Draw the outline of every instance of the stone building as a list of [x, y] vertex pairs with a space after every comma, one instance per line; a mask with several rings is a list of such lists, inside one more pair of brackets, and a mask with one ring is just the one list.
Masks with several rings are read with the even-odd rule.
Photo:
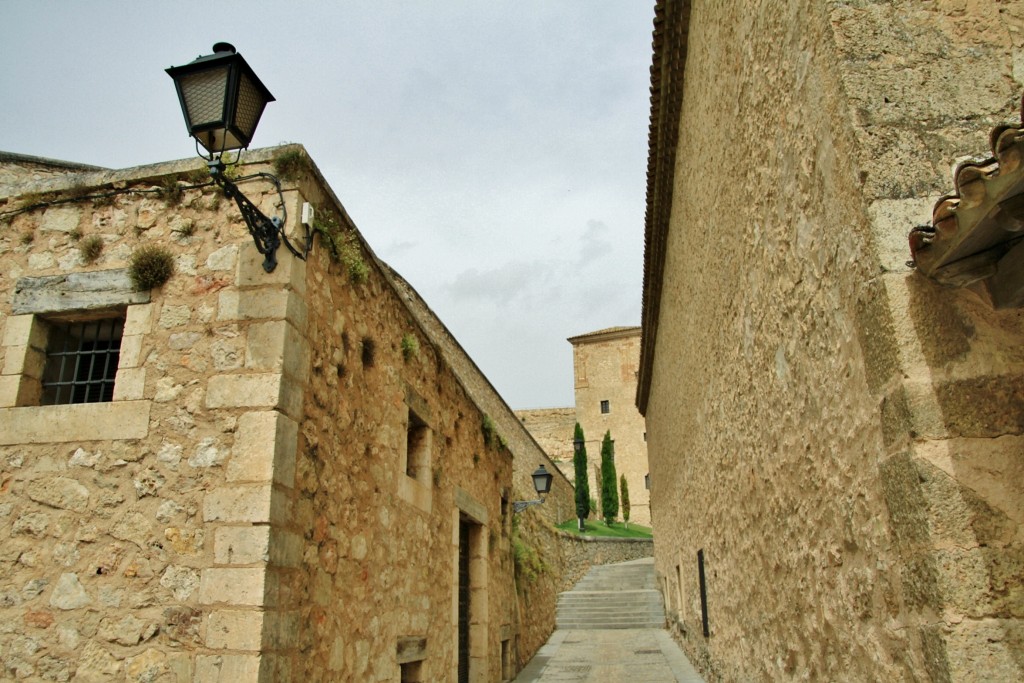
[[[648, 469], [644, 419], [636, 408], [635, 402], [641, 335], [641, 327], [614, 327], [568, 338], [573, 348], [575, 406], [570, 408], [518, 410], [516, 414], [569, 480], [574, 482], [573, 437], [575, 424], [579, 422], [584, 431], [588, 458], [590, 492], [596, 501], [600, 494], [599, 472], [602, 440], [605, 433], [610, 431], [613, 439], [617, 474], [627, 478], [631, 505], [630, 522], [651, 525], [649, 497], [645, 484]], [[600, 516], [600, 509], [594, 511], [594, 516]]]
[[[1019, 169], [1019, 103], [1024, 84], [1024, 2], [809, 2], [713, 3], [694, 0], [658, 0], [654, 36], [642, 349], [637, 403], [646, 420], [657, 543], [655, 555], [674, 631], [710, 680], [1015, 681], [1024, 678], [1024, 319], [977, 276], [943, 285], [908, 266], [907, 232], [931, 219], [935, 200], [956, 189], [959, 225], [944, 212], [930, 229], [916, 231], [918, 255], [957, 231], [977, 205], [1004, 232], [1020, 231], [1013, 189], [1000, 205], [986, 195]], [[1002, 244], [983, 243], [986, 274], [1021, 278], [1012, 235]], [[989, 158], [980, 171], [952, 180], [948, 169], [963, 156]]]
[[[527, 510], [514, 525], [511, 502], [534, 494], [526, 479], [544, 455], [453, 339], [440, 340], [441, 322], [369, 248], [301, 146], [249, 152], [239, 174], [271, 170], [283, 180], [281, 194], [259, 177], [239, 183], [268, 216], [286, 211], [285, 230], [295, 244], [303, 244], [302, 205], [314, 206], [316, 241], [305, 261], [280, 248], [277, 268], [267, 273], [238, 213], [195, 159], [110, 172], [4, 154], [0, 160], [6, 189], [0, 196], [0, 678], [64, 681], [453, 681], [461, 665], [473, 682], [509, 680], [553, 629], [553, 595], [560, 585], [560, 559], [548, 522], [571, 513], [571, 485], [559, 476], [547, 504]], [[176, 271], [164, 285], [138, 285], [127, 269], [147, 245], [170, 255]], [[528, 581], [518, 574], [512, 546], [527, 548], [537, 561]]]
[[651, 524], [649, 493], [644, 485], [648, 470], [646, 439], [644, 420], [636, 408], [635, 401], [641, 336], [639, 327], [615, 327], [573, 337], [568, 340], [573, 346], [576, 419], [584, 430], [590, 475], [590, 491], [598, 499], [600, 490], [599, 469], [601, 461], [601, 443], [606, 432], [610, 432], [614, 443], [614, 459], [617, 475], [626, 477], [631, 503], [630, 521], [647, 526]]

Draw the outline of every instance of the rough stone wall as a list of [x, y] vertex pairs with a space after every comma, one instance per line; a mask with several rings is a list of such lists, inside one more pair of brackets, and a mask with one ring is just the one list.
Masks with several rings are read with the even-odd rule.
[[880, 342], [876, 323], [864, 327], [861, 343], [869, 357], [875, 356], [873, 384], [886, 393], [882, 412], [887, 458], [880, 466], [896, 546], [914, 595], [907, 601], [919, 624], [925, 667], [934, 680], [1012, 680], [1024, 678], [1024, 486], [1020, 476], [1024, 436], [1024, 315], [1020, 310], [993, 311], [983, 290], [943, 288], [910, 271], [905, 264], [907, 227], [927, 222], [933, 203], [952, 188], [951, 166], [964, 157], [985, 158], [991, 155], [988, 136], [993, 126], [1017, 118], [1024, 85], [1024, 1], [1003, 2], [944, 2], [829, 3], [829, 15], [858, 150], [858, 161], [880, 275], [879, 304], [891, 322], [891, 341]]
[[[625, 328], [616, 332], [596, 333], [573, 338], [576, 415], [585, 435], [590, 477], [590, 490], [599, 507], [594, 516], [600, 517], [600, 485], [598, 474], [601, 461], [601, 445], [604, 434], [609, 430], [613, 439], [617, 477], [625, 475], [628, 483], [631, 505], [630, 521], [647, 526], [651, 524], [649, 493], [645, 486], [645, 476], [648, 472], [646, 425], [635, 404], [640, 348], [640, 328]], [[601, 401], [609, 401], [609, 413], [601, 413]], [[622, 519], [621, 499], [618, 519]]]
[[515, 414], [544, 451], [561, 466], [561, 461], [571, 461], [573, 456], [572, 440], [576, 421], [576, 412], [574, 407], [561, 408], [517, 410]]
[[[400, 638], [426, 638], [426, 650], [420, 674], [423, 680], [447, 680], [457, 655], [457, 614], [453, 614], [458, 568], [452, 545], [457, 544], [460, 496], [471, 499], [471, 511], [481, 526], [478, 554], [484, 568], [474, 568], [473, 599], [482, 610], [473, 619], [484, 626], [483, 639], [472, 647], [478, 668], [472, 680], [501, 680], [501, 637], [510, 638], [515, 624], [509, 509], [502, 510], [502, 491], [508, 492], [513, 475], [510, 451], [484, 442], [482, 411], [474, 405], [456, 376], [368, 253], [363, 256], [372, 267], [366, 283], [352, 282], [342, 263], [332, 262], [325, 249], [317, 249], [308, 265], [307, 288], [317, 294], [308, 301], [309, 314], [304, 336], [312, 349], [306, 413], [300, 428], [292, 530], [303, 537], [302, 563], [285, 574], [283, 593], [296, 611], [297, 636], [289, 667], [293, 680], [398, 680], [397, 648]], [[402, 454], [407, 447], [406, 422], [411, 407], [433, 431], [429, 470], [411, 494]], [[313, 202], [321, 216], [333, 213], [337, 223], [345, 224], [328, 196], [309, 180], [302, 183], [304, 196]], [[403, 355], [402, 341], [415, 337], [418, 351]]]
[[[7, 217], [0, 229], [0, 317], [4, 357], [0, 389], [0, 625], [0, 677], [54, 681], [121, 680], [136, 681], [245, 680], [259, 669], [263, 612], [272, 490], [266, 433], [273, 453], [274, 422], [294, 419], [296, 394], [286, 380], [285, 324], [289, 267], [267, 277], [235, 209], [209, 188], [167, 190], [195, 161], [133, 171], [90, 175], [90, 182], [108, 192], [114, 182], [128, 193], [97, 201], [82, 200]], [[146, 302], [128, 306], [113, 402], [96, 404], [32, 407], [18, 387], [34, 369], [40, 330], [32, 314], [11, 315], [17, 278], [122, 269], [132, 251], [142, 244], [161, 244], [175, 254], [177, 273]], [[105, 246], [94, 263], [84, 264], [78, 244], [97, 235]], [[57, 182], [27, 188], [39, 192], [72, 189]], [[20, 203], [12, 199], [0, 211], [14, 211]], [[259, 189], [245, 188], [260, 202]]]
[[0, 198], [13, 194], [19, 194], [26, 183], [36, 182], [85, 171], [92, 171], [101, 170], [96, 167], [73, 163], [9, 153], [0, 152]]
[[554, 476], [551, 492], [547, 495], [543, 505], [531, 507], [519, 515], [513, 542], [536, 557], [542, 570], [538, 572], [520, 572], [516, 580], [518, 613], [517, 642], [513, 655], [517, 669], [525, 664], [546, 641], [554, 629], [557, 603], [557, 593], [560, 589], [563, 564], [562, 549], [553, 526], [574, 516], [574, 490], [570, 481], [560, 470], [560, 463], [553, 462], [532, 433], [508, 406], [447, 329], [408, 283], [395, 272], [388, 270], [392, 283], [400, 291], [405, 302], [424, 323], [423, 328], [431, 342], [439, 349], [476, 405], [488, 415], [513, 456], [513, 478], [511, 500], [533, 500], [537, 497], [532, 480], [532, 472], [542, 463]]
[[[753, 6], [695, 0], [690, 7], [682, 112], [656, 344], [646, 416], [657, 537], [656, 566], [684, 645], [711, 680], [1018, 680], [1021, 676], [1021, 500], [1017, 479], [1022, 431], [1021, 312], [995, 313], [971, 292], [939, 289], [903, 268], [908, 227], [927, 220], [931, 202], [947, 189], [945, 170], [958, 154], [985, 153], [984, 134], [1020, 97], [1021, 2], [762, 2]], [[710, 639], [702, 636], [696, 551], [705, 558]]]
[[580, 537], [574, 534], [561, 533], [559, 538], [566, 558], [561, 591], [571, 590], [591, 567], [629, 561], [654, 556], [654, 541], [649, 539], [601, 538]]
[[[235, 208], [215, 188], [188, 187], [193, 161], [142, 168], [29, 186], [33, 200], [75, 197], [72, 202], [5, 216], [0, 233], [0, 352], [0, 677], [43, 680], [211, 681], [396, 680], [402, 658], [422, 658], [423, 680], [448, 679], [455, 672], [455, 570], [461, 518], [471, 519], [472, 681], [514, 676], [518, 631], [533, 639], [546, 623], [518, 610], [511, 547], [512, 464], [509, 449], [483, 442], [483, 414], [399, 295], [385, 268], [354, 233], [345, 233], [369, 272], [365, 283], [354, 283], [319, 241], [307, 265], [280, 248], [278, 269], [268, 275]], [[14, 290], [19, 277], [120, 271], [139, 244], [162, 244], [175, 254], [177, 275], [147, 294], [71, 290], [76, 301], [121, 297], [128, 311], [112, 403], [31, 407], [30, 378], [40, 373], [41, 316], [12, 309], [26, 300]], [[248, 153], [251, 171], [281, 152], [297, 153], [307, 163], [299, 178], [286, 181], [284, 199], [293, 236], [303, 199], [349, 228], [348, 217], [299, 147]], [[433, 431], [430, 463], [407, 473], [409, 408]], [[242, 188], [269, 215], [276, 213], [278, 194], [257, 181]], [[78, 245], [96, 234], [105, 246], [96, 262], [84, 264]], [[81, 198], [90, 187], [115, 197]], [[16, 211], [25, 201], [12, 198], [0, 211]], [[416, 352], [402, 353], [406, 337], [418, 341]], [[398, 652], [402, 637], [411, 637], [414, 647]], [[88, 279], [88, 288], [118, 277]], [[416, 638], [426, 638], [426, 649], [417, 654]]]

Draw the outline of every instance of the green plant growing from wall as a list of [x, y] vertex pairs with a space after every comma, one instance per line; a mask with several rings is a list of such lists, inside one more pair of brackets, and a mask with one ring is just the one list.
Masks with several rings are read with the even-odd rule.
[[620, 475], [620, 480], [619, 484], [620, 490], [620, 499], [623, 519], [627, 530], [630, 518], [630, 505], [628, 485], [627, 481], [624, 475]]
[[579, 521], [579, 526], [581, 533], [585, 527], [585, 520], [589, 517], [591, 510], [591, 499], [589, 485], [587, 457], [584, 432], [581, 426], [577, 421], [574, 432], [574, 444], [579, 443], [581, 447], [575, 451], [573, 460], [574, 466], [575, 499], [576, 515]]
[[498, 448], [502, 449], [507, 448], [507, 441], [497, 430], [495, 423], [490, 416], [485, 414], [482, 419], [481, 428], [485, 445], [491, 448]]
[[353, 233], [347, 233], [341, 229], [333, 218], [315, 219], [313, 229], [321, 236], [321, 240], [326, 246], [334, 261], [341, 263], [348, 275], [351, 282], [355, 284], [363, 284], [368, 281], [369, 273], [369, 268], [362, 255], [360, 246]]
[[517, 588], [521, 590], [527, 585], [536, 581], [538, 577], [549, 569], [539, 552], [530, 545], [521, 537], [518, 516], [513, 516], [511, 541], [514, 566], [514, 577]]
[[281, 181], [293, 181], [298, 178], [305, 164], [305, 160], [301, 151], [296, 148], [292, 148], [281, 151], [274, 156], [273, 163], [275, 173]]
[[417, 338], [412, 333], [406, 333], [401, 340], [401, 349], [404, 361], [408, 361], [417, 356], [419, 352], [419, 344]]
[[614, 462], [614, 445], [608, 430], [602, 439], [601, 458], [601, 490], [602, 516], [608, 526], [613, 523], [619, 512], [619, 503], [617, 489], [617, 480]]
[[78, 246], [83, 262], [88, 263], [94, 262], [102, 253], [104, 246], [104, 242], [100, 236], [96, 235], [91, 235], [81, 240]]
[[132, 252], [129, 262], [128, 274], [136, 290], [142, 291], [161, 286], [168, 281], [175, 271], [175, 261], [172, 253], [165, 248], [155, 245], [145, 245]]

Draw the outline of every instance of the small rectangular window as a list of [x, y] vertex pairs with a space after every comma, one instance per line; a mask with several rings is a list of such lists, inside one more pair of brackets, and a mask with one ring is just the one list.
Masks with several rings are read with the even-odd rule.
[[408, 415], [407, 442], [406, 475], [425, 484], [429, 481], [430, 455], [431, 438], [430, 429], [424, 421], [410, 409]]
[[600, 400], [600, 409], [602, 414], [608, 414], [610, 411], [610, 404], [609, 400]]
[[42, 380], [42, 405], [48, 405], [108, 402], [113, 399], [114, 381], [117, 371], [124, 324], [123, 317], [79, 322], [48, 321], [49, 329], [44, 370]]
[[404, 663], [400, 665], [400, 683], [420, 683], [423, 681], [422, 674], [422, 661]]

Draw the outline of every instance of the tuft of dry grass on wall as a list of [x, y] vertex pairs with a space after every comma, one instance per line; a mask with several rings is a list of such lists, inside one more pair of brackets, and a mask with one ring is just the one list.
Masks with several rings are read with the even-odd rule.
[[175, 271], [175, 262], [173, 254], [163, 247], [156, 245], [145, 245], [133, 251], [129, 263], [129, 275], [136, 290], [142, 291], [161, 286], [168, 281]]
[[104, 248], [104, 241], [97, 235], [91, 235], [81, 240], [78, 246], [82, 259], [86, 263], [91, 263], [98, 259]]

